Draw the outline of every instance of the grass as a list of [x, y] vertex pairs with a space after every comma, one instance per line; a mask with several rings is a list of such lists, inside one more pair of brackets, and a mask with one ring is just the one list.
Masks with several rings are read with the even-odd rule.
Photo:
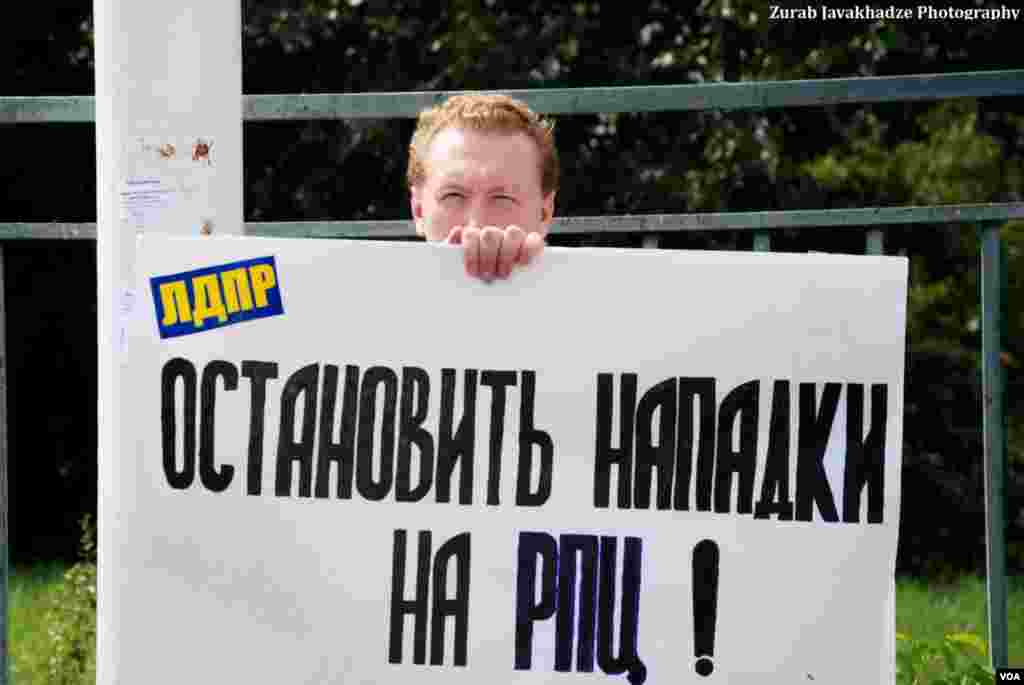
[[58, 562], [37, 564], [30, 567], [15, 568], [9, 580], [9, 632], [11, 685], [40, 685], [46, 682], [47, 628], [45, 624], [45, 609], [49, 597], [53, 595], [62, 582], [66, 566]]
[[[986, 589], [984, 579], [966, 575], [951, 583], [934, 583], [906, 578], [897, 579], [896, 631], [920, 640], [938, 643], [947, 635], [954, 633], [971, 633], [987, 640]], [[48, 563], [15, 569], [10, 580], [10, 609], [11, 685], [42, 685], [47, 682], [46, 661], [48, 650], [48, 628], [44, 619], [47, 603], [61, 585], [66, 567], [58, 563]], [[1011, 578], [1008, 602], [1009, 666], [1024, 667], [1024, 577]], [[979, 663], [987, 663], [987, 658], [978, 657]]]
[[[947, 634], [965, 632], [976, 634], [987, 641], [988, 637], [986, 586], [985, 579], [974, 576], [965, 576], [953, 582], [940, 584], [906, 578], [897, 579], [896, 630], [919, 639], [939, 642]], [[1024, 577], [1011, 577], [1007, 600], [1008, 628], [1008, 666], [1013, 667], [1024, 667]]]

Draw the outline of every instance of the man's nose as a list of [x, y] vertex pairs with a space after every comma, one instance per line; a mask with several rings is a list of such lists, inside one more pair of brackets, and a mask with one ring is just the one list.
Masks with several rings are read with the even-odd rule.
[[478, 199], [473, 199], [467, 208], [464, 224], [467, 227], [480, 229], [491, 224], [484, 204]]

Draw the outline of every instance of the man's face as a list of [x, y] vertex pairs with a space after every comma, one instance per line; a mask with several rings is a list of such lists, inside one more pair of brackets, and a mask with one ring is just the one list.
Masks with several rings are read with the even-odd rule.
[[429, 147], [424, 160], [426, 177], [422, 185], [412, 188], [411, 203], [417, 232], [432, 241], [444, 241], [452, 229], [459, 226], [480, 228], [495, 226], [504, 229], [511, 225], [519, 226], [524, 232], [545, 235], [552, 219], [554, 206], [554, 192], [544, 195], [541, 188], [540, 167], [540, 151], [534, 140], [525, 133], [488, 132], [447, 126], [436, 134]]

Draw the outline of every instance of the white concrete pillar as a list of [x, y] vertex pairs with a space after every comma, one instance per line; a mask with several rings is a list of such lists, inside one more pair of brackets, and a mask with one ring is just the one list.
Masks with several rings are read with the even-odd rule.
[[99, 554], [97, 682], [103, 684], [118, 682], [118, 634], [125, 630], [145, 630], [144, 626], [117, 626], [118, 610], [112, 571], [118, 567], [118, 527], [122, 515], [131, 515], [130, 505], [113, 497], [118, 479], [116, 456], [132, 448], [130, 401], [123, 393], [125, 350], [123, 323], [137, 297], [148, 297], [147, 291], [134, 292], [135, 234], [142, 232], [188, 235], [241, 233], [243, 228], [242, 170], [241, 3], [237, 0], [94, 0], [96, 93], [98, 318], [99, 358]]

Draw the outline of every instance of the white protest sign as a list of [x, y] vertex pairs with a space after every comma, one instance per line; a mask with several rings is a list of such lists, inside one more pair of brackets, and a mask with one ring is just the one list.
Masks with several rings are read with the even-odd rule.
[[491, 285], [464, 276], [459, 248], [396, 243], [143, 236], [137, 253], [138, 293], [128, 350], [133, 448], [120, 453], [114, 492], [120, 512], [108, 569], [119, 592], [106, 672], [125, 683], [874, 683], [894, 680], [893, 583], [899, 513], [907, 262], [897, 258], [735, 253], [547, 249], [538, 265]]

